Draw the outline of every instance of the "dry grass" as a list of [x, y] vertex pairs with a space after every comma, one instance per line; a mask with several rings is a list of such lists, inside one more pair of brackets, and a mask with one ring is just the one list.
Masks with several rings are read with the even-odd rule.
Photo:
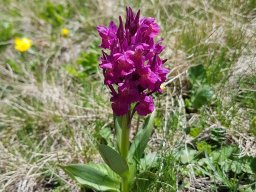
[[[94, 137], [96, 126], [106, 126], [111, 122], [111, 112], [108, 100], [108, 91], [103, 88], [100, 74], [96, 73], [96, 80], [85, 79], [85, 84], [89, 84], [90, 88], [84, 89], [84, 85], [71, 76], [63, 69], [63, 65], [75, 62], [80, 52], [86, 50], [96, 38], [95, 25], [106, 23], [112, 18], [116, 19], [118, 15], [124, 15], [125, 7], [130, 1], [116, 1], [110, 0], [84, 1], [86, 14], [81, 12], [79, 1], [60, 1], [65, 5], [69, 2], [74, 13], [73, 17], [65, 22], [67, 27], [71, 29], [71, 38], [65, 39], [58, 36], [52, 40], [51, 35], [52, 31], [51, 26], [37, 15], [41, 10], [38, 4], [28, 0], [22, 2], [14, 0], [0, 8], [1, 15], [11, 20], [15, 25], [15, 32], [25, 34], [32, 38], [35, 47], [34, 51], [24, 57], [15, 52], [12, 45], [8, 46], [5, 51], [0, 53], [0, 94], [1, 98], [0, 103], [0, 191], [11, 192], [53, 191], [51, 187], [56, 179], [64, 183], [66, 187], [60, 188], [59, 191], [79, 191], [78, 187], [57, 167], [58, 163], [80, 162], [85, 163], [91, 160], [99, 161], [95, 146], [97, 142]], [[254, 61], [250, 62], [248, 58], [254, 58], [254, 52], [248, 54], [247, 50], [255, 47], [255, 20], [252, 15], [246, 16], [241, 11], [246, 1], [242, 1], [241, 5], [237, 5], [236, 1], [226, 1], [227, 7], [220, 8], [214, 1], [194, 0], [179, 1], [175, 0], [151, 1], [142, 0], [140, 7], [138, 3], [129, 3], [142, 10], [142, 15], [153, 16], [160, 22], [166, 50], [163, 56], [167, 58], [171, 72], [168, 77], [166, 91], [159, 101], [161, 103], [159, 109], [163, 114], [163, 123], [156, 133], [151, 145], [158, 143], [153, 149], [161, 147], [162, 151], [185, 142], [190, 142], [183, 130], [191, 124], [197, 118], [199, 114], [186, 114], [184, 95], [187, 95], [187, 81], [186, 76], [188, 67], [196, 64], [201, 59], [203, 63], [205, 59], [219, 52], [214, 46], [226, 47], [230, 54], [237, 51], [242, 53], [237, 60], [235, 67], [247, 68], [247, 64], [256, 66]], [[249, 120], [247, 115], [240, 115], [235, 118], [230, 117], [233, 124], [227, 127], [218, 118], [219, 114], [210, 111], [205, 119], [209, 127], [214, 126], [226, 127], [231, 134], [240, 126], [242, 133], [232, 134], [233, 143], [237, 143], [242, 150], [241, 155], [247, 155], [256, 156], [255, 145], [255, 139], [247, 134]], [[197, 188], [207, 191], [207, 179], [194, 177], [192, 168], [190, 180], [193, 185], [188, 191], [193, 191]], [[226, 88], [221, 84], [216, 84], [216, 96], [220, 99], [230, 98], [233, 88], [226, 92]], [[174, 130], [168, 122], [173, 113], [178, 116], [178, 123]], [[16, 61], [20, 68], [20, 73], [16, 73], [7, 61], [8, 59]], [[208, 50], [203, 53], [196, 54], [192, 51], [207, 45]], [[16, 11], [21, 15], [11, 18], [11, 11]], [[223, 117], [228, 118], [228, 111], [221, 111]], [[232, 75], [240, 75], [240, 70], [235, 70]], [[195, 36], [195, 40], [185, 39], [184, 34], [189, 38]], [[232, 72], [229, 68], [225, 68], [228, 75]], [[235, 34], [241, 35], [241, 39], [236, 39]], [[29, 66], [36, 62], [35, 69]], [[238, 47], [235, 41], [244, 45]], [[102, 122], [100, 125], [96, 125], [96, 121]], [[229, 34], [234, 39], [228, 40]], [[236, 85], [236, 80], [231, 81]], [[12, 44], [9, 40], [6, 44]], [[233, 41], [230, 45], [228, 41]], [[2, 0], [1, 4], [6, 2]]]

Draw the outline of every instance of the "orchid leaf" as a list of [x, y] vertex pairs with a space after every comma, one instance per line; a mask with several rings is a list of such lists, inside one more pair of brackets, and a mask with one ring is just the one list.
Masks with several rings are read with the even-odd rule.
[[103, 191], [107, 191], [120, 192], [120, 178], [105, 164], [97, 164], [91, 163], [86, 165], [82, 164], [72, 164], [64, 166], [60, 166], [69, 176], [80, 184], [96, 190]]
[[122, 127], [121, 128], [122, 122], [122, 116], [114, 116], [114, 121], [115, 125], [116, 135], [117, 141], [116, 139], [117, 145], [117, 147], [120, 153], [121, 145], [121, 141]]
[[149, 140], [151, 136], [153, 129], [153, 124], [156, 113], [155, 110], [151, 115], [147, 117], [142, 127], [137, 134], [130, 148], [128, 157], [129, 161], [136, 160], [134, 161], [139, 161], [143, 154]]
[[101, 144], [99, 147], [99, 151], [102, 157], [106, 163], [111, 169], [122, 177], [123, 177], [128, 170], [129, 170], [128, 166], [126, 162], [120, 155], [120, 154], [110, 147], [106, 145]]

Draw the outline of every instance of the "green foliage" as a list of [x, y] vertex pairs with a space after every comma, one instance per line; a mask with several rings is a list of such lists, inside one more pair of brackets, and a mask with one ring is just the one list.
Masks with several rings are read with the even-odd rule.
[[14, 31], [13, 30], [13, 24], [11, 22], [3, 20], [1, 20], [0, 23], [0, 51], [7, 46], [9, 42], [6, 41], [12, 40], [10, 39], [13, 38]]
[[139, 169], [137, 177], [136, 176], [132, 190], [132, 191], [145, 192], [149, 192], [168, 191], [173, 192], [177, 191], [176, 186], [177, 179], [176, 176], [178, 169], [176, 162], [176, 160], [173, 154], [165, 153], [160, 159], [160, 155], [155, 153], [154, 153], [146, 155], [141, 161], [140, 160], [141, 164], [140, 169]]
[[145, 155], [145, 157], [140, 159], [140, 171], [143, 171], [141, 172], [149, 170], [157, 166], [157, 165], [159, 158], [156, 152], [152, 153], [150, 153]]
[[91, 164], [84, 165], [80, 164], [73, 164], [65, 166], [61, 166], [61, 167], [71, 178], [75, 180], [80, 184], [84, 186], [87, 186], [96, 190], [103, 191], [112, 191], [119, 192], [120, 185], [120, 181], [117, 175], [111, 170], [110, 170], [106, 164], [95, 164], [91, 163]]
[[63, 4], [59, 4], [51, 2], [52, 1], [48, 1], [44, 4], [43, 9], [40, 14], [41, 18], [43, 18], [43, 19], [54, 27], [59, 27], [64, 24], [65, 24], [66, 20], [67, 19], [71, 17], [73, 13], [69, 7], [65, 7]]
[[252, 119], [250, 127], [250, 131], [256, 138], [256, 116]]
[[199, 152], [204, 152], [208, 154], [211, 152], [211, 145], [210, 145], [205, 141], [200, 141], [202, 142], [198, 142], [196, 143], [197, 149]]
[[65, 71], [70, 75], [78, 78], [84, 81], [84, 78], [89, 77], [91, 77], [96, 74], [98, 70], [99, 62], [98, 60], [100, 56], [100, 52], [98, 48], [97, 47], [97, 43], [99, 42], [94, 42], [86, 52], [81, 52], [78, 57], [75, 64], [68, 64], [64, 66]]
[[[216, 145], [203, 140], [196, 143], [197, 150], [189, 147], [183, 148], [176, 150], [176, 160], [180, 161], [183, 165], [193, 165], [195, 173], [197, 177], [209, 177], [213, 180], [217, 180], [219, 184], [211, 186], [217, 190], [221, 190], [223, 187], [227, 190], [232, 190], [230, 191], [238, 190], [238, 188], [244, 188], [253, 182], [255, 178], [255, 166], [256, 158], [246, 156], [242, 157], [238, 156], [239, 152], [239, 148], [234, 145], [224, 145], [220, 147], [216, 147]], [[187, 170], [183, 166], [182, 171], [184, 175], [188, 174]], [[252, 185], [252, 190], [256, 189]]]
[[210, 136], [211, 140], [212, 140], [220, 144], [226, 140], [226, 129], [222, 128], [217, 128], [219, 127], [211, 129]]
[[213, 93], [210, 87], [206, 85], [204, 85], [199, 87], [195, 90], [192, 90], [192, 94], [190, 104], [191, 107], [195, 109], [199, 109], [200, 108], [204, 105], [209, 103], [210, 102], [213, 95]]
[[6, 62], [6, 64], [8, 64], [14, 73], [18, 74], [22, 73], [22, 71], [21, 67], [17, 62], [17, 61], [11, 59], [7, 59]]
[[[54, 174], [54, 171], [57, 171], [55, 170], [50, 170], [47, 168], [46, 167], [42, 176], [45, 182], [44, 184], [43, 182], [44, 188], [49, 189], [50, 189], [54, 192], [59, 192], [64, 191], [62, 192], [67, 192], [68, 189], [67, 186], [65, 186], [63, 181]], [[51, 166], [53, 166], [52, 164]]]
[[184, 149], [180, 151], [179, 152], [177, 155], [177, 156], [182, 164], [186, 164], [191, 162], [195, 157], [196, 153], [196, 150], [190, 149], [191, 148], [188, 148]]
[[80, 76], [80, 72], [76, 69], [76, 67], [71, 64], [66, 64], [64, 67], [65, 71], [70, 75], [75, 77], [79, 77]]
[[198, 82], [200, 83], [201, 82], [203, 83], [205, 81], [206, 77], [206, 70], [203, 65], [195, 65], [197, 66], [193, 66], [189, 68], [188, 73], [189, 80], [194, 84]]
[[203, 65], [196, 65], [198, 66], [193, 66], [189, 68], [188, 72], [188, 76], [192, 86], [191, 91], [191, 96], [190, 100], [186, 100], [186, 103], [189, 108], [198, 109], [202, 107], [203, 105], [207, 104], [211, 101], [213, 94], [213, 92], [210, 86], [206, 84], [206, 71]]
[[[220, 149], [213, 152], [208, 156], [207, 157], [200, 160], [200, 164], [203, 168], [205, 172], [204, 173], [215, 179], [219, 180], [221, 182], [227, 187], [231, 190], [234, 190], [247, 184], [251, 183], [254, 176], [253, 177], [254, 174], [251, 166], [253, 161], [255, 161], [254, 158], [250, 157], [243, 157], [239, 158], [237, 155], [238, 151], [239, 152], [237, 147], [235, 146], [229, 145], [231, 146], [225, 146]], [[242, 179], [244, 181], [240, 183], [240, 186], [239, 183]]]
[[138, 174], [137, 178], [134, 183], [133, 190], [134, 191], [139, 192], [143, 192], [152, 190], [153, 185], [154, 187], [154, 183], [155, 183], [157, 178], [155, 174], [151, 172], [147, 171], [148, 172], [145, 172]]
[[77, 60], [77, 64], [81, 66], [82, 68], [82, 73], [84, 73], [86, 75], [92, 75], [96, 73], [98, 68], [99, 63], [98, 58], [99, 60], [100, 53], [97, 49], [93, 48], [92, 48], [85, 52], [81, 52]]
[[194, 128], [190, 128], [189, 133], [190, 136], [195, 137], [196, 137], [201, 133], [202, 129], [198, 127], [192, 127]]
[[0, 43], [10, 40], [13, 36], [13, 24], [10, 22], [3, 20], [1, 20], [0, 23]]
[[129, 169], [127, 164], [125, 160], [120, 156], [118, 152], [117, 152], [113, 149], [106, 145], [101, 145], [103, 144], [99, 145], [99, 151], [102, 157], [106, 163], [111, 169], [122, 177], [127, 173], [128, 169]]
[[105, 128], [101, 128], [98, 133], [99, 133], [100, 140], [101, 139], [103, 139], [106, 144], [110, 143], [112, 137], [110, 136], [112, 136], [112, 132], [110, 128], [108, 127], [103, 127]]
[[[187, 22], [182, 31], [178, 35], [178, 39], [177, 48], [184, 50], [193, 65], [203, 65], [206, 73], [205, 77], [205, 81], [208, 85], [212, 85], [227, 80], [228, 76], [226, 74], [227, 70], [234, 64], [239, 56], [244, 45], [244, 38], [245, 36], [243, 28], [230, 29], [230, 26], [226, 26], [226, 28], [223, 35], [225, 40], [225, 45], [213, 42], [212, 43], [208, 43], [209, 36], [212, 32], [212, 26], [202, 22], [197, 23], [192, 20], [191, 22]], [[211, 15], [207, 15], [208, 20]], [[236, 50], [231, 52], [231, 48]], [[199, 70], [198, 73], [202, 73]], [[197, 68], [200, 69], [200, 67]]]
[[[249, 75], [241, 78], [239, 82], [239, 87], [240, 91], [239, 92], [236, 96], [235, 99], [239, 102], [241, 107], [243, 107], [251, 109], [255, 109], [256, 107], [256, 86], [256, 75], [252, 74], [254, 75]], [[252, 113], [254, 115], [256, 114], [255, 110], [253, 110]]]
[[[120, 190], [120, 183], [122, 188], [125, 192], [124, 186], [129, 185], [133, 186], [138, 178], [136, 176], [138, 172], [144, 172], [145, 174], [146, 169], [156, 167], [157, 165], [156, 163], [157, 159], [156, 154], [152, 154], [146, 155], [143, 159], [142, 156], [143, 154], [153, 130], [154, 119], [156, 112], [154, 112], [146, 118], [144, 123], [142, 127], [136, 135], [134, 140], [129, 149], [129, 142], [128, 145], [129, 152], [127, 160], [120, 155], [124, 155], [125, 151], [119, 144], [125, 142], [121, 139], [125, 139], [122, 131], [128, 128], [128, 116], [115, 117], [115, 122], [117, 133], [117, 139], [116, 139], [119, 152], [106, 145], [100, 144], [99, 147], [99, 151], [103, 159], [110, 169], [117, 174], [122, 178], [122, 182], [117, 184], [113, 179], [112, 175], [108, 176], [103, 174], [107, 172], [98, 168], [101, 167], [95, 167], [95, 164], [81, 165], [75, 165], [61, 166], [62, 169], [80, 184], [85, 185], [91, 188], [103, 191], [109, 190], [118, 191]], [[99, 185], [100, 181], [106, 176], [106, 182]], [[126, 135], [127, 139], [129, 139], [129, 135]], [[125, 133], [128, 134], [129, 132]]]
[[153, 130], [153, 126], [154, 118], [156, 114], [156, 112], [153, 112], [151, 115], [146, 118], [145, 122], [142, 127], [137, 134], [130, 148], [129, 153], [129, 160], [131, 161], [136, 160], [134, 161], [139, 161], [143, 154], [149, 140]]
[[115, 131], [116, 133], [116, 145], [120, 153], [121, 147], [121, 139], [122, 127], [121, 129], [122, 123], [122, 119], [125, 117], [121, 116], [114, 116]]
[[207, 51], [208, 47], [203, 43], [202, 42], [207, 36], [208, 32], [206, 31], [208, 30], [206, 25], [201, 25], [199, 26], [192, 21], [189, 25], [184, 26], [180, 35], [178, 36], [179, 40], [178, 48], [180, 48], [186, 51], [187, 54], [194, 54], [195, 59], [198, 56], [203, 54]]

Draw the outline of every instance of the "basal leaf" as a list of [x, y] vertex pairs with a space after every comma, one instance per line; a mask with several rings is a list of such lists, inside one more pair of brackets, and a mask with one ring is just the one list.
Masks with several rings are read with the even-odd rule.
[[213, 95], [213, 93], [210, 87], [205, 85], [202, 86], [195, 90], [191, 99], [191, 106], [196, 109], [198, 109], [209, 102], [211, 99]]
[[95, 164], [91, 163], [86, 165], [82, 164], [73, 164], [64, 166], [60, 166], [71, 178], [75, 180], [80, 184], [91, 188], [96, 190], [103, 191], [109, 191], [120, 192], [120, 181], [118, 176], [105, 164]]
[[191, 82], [201, 81], [202, 82], [206, 77], [206, 71], [203, 65], [201, 64], [199, 65], [193, 66], [189, 68], [188, 73], [189, 78]]

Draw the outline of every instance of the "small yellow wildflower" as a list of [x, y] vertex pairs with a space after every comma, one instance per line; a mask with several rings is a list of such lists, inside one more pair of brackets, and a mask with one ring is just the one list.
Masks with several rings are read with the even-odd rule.
[[61, 31], [61, 35], [64, 37], [68, 37], [70, 33], [70, 32], [67, 28], [63, 28]]
[[25, 38], [25, 37], [23, 38], [15, 38], [14, 42], [15, 44], [15, 48], [17, 51], [24, 52], [28, 51], [31, 47], [32, 46], [32, 42], [29, 38]]

